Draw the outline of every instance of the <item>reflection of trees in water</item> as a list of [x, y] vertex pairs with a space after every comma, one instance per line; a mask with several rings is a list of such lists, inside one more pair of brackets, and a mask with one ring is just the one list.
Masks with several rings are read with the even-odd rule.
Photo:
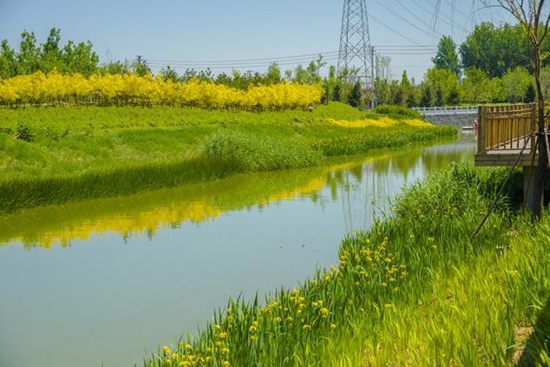
[[338, 183], [331, 183], [332, 200], [336, 200], [336, 188], [340, 187], [341, 202], [344, 218], [345, 227], [347, 231], [369, 228], [377, 217], [383, 216], [389, 205], [389, 200], [399, 193], [403, 185], [410, 184], [412, 179], [419, 179], [428, 171], [440, 169], [447, 166], [450, 162], [463, 160], [467, 157], [472, 155], [473, 149], [473, 144], [452, 144], [426, 148], [415, 148], [393, 153], [389, 158], [368, 163], [343, 171], [335, 177], [339, 179]]

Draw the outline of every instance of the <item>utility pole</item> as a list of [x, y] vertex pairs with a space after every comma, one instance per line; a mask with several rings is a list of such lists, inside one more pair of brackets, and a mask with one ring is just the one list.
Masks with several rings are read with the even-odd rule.
[[374, 82], [373, 71], [374, 73], [374, 51], [371, 45], [366, 0], [344, 0], [338, 66], [338, 72], [339, 74], [345, 69], [351, 72], [353, 70], [357, 72], [348, 77], [348, 82], [354, 83], [359, 80], [364, 89], [372, 90]]

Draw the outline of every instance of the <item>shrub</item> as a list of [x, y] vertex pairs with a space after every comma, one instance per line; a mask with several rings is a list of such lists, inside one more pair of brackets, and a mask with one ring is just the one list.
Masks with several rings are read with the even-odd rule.
[[299, 142], [293, 141], [281, 141], [274, 138], [263, 137], [259, 136], [224, 130], [217, 133], [207, 139], [205, 146], [204, 153], [207, 157], [217, 159], [236, 166], [243, 171], [262, 171], [308, 167], [318, 164], [322, 157], [321, 153]]
[[395, 116], [414, 118], [420, 118], [420, 114], [418, 112], [408, 108], [400, 106], [396, 106], [392, 105], [391, 106], [385, 105], [380, 105], [375, 108], [374, 112], [381, 114], [392, 115], [397, 115]]

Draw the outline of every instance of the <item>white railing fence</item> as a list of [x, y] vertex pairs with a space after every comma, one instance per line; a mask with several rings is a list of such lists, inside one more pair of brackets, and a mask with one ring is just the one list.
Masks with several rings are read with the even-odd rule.
[[444, 106], [442, 107], [413, 107], [412, 109], [419, 112], [422, 115], [430, 116], [431, 115], [457, 115], [474, 114], [478, 114], [478, 106]]

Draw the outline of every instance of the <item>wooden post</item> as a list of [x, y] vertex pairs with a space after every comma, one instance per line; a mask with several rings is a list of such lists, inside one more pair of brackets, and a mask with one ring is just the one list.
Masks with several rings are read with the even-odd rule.
[[487, 150], [486, 149], [486, 142], [487, 120], [486, 118], [487, 114], [487, 106], [479, 106], [478, 109], [478, 154], [486, 154]]
[[[532, 102], [531, 107], [531, 127], [529, 133], [530, 134], [534, 132], [538, 132], [537, 121], [537, 104]], [[534, 151], [535, 148], [535, 144], [531, 143], [531, 153], [535, 154]]]

